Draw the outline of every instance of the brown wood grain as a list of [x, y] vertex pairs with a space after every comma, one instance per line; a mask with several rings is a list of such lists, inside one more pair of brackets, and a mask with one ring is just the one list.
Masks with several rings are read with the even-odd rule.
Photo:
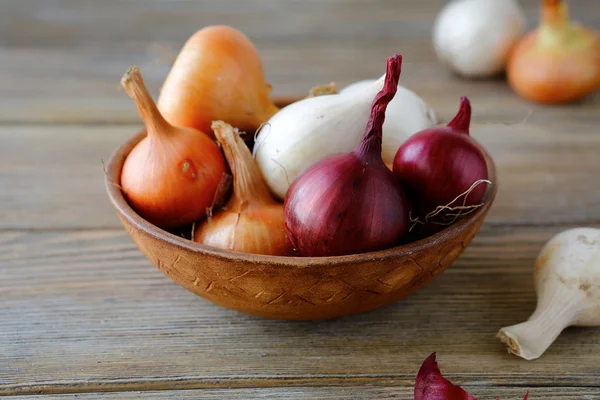
[[[46, 398], [388, 398], [410, 399], [416, 371], [425, 357], [436, 350], [443, 373], [481, 398], [520, 399], [527, 389], [533, 399], [600, 398], [600, 331], [596, 329], [567, 329], [541, 359], [529, 363], [508, 354], [494, 336], [498, 328], [527, 318], [535, 305], [530, 266], [543, 243], [553, 234], [572, 225], [600, 224], [599, 157], [600, 92], [578, 104], [555, 107], [535, 106], [516, 97], [502, 80], [470, 81], [457, 78], [436, 62], [430, 40], [431, 25], [444, 0], [127, 0], [17, 0], [1, 2], [0, 16], [0, 394], [34, 399], [33, 393], [60, 393]], [[422, 96], [446, 121], [455, 113], [460, 95], [468, 95], [473, 104], [474, 136], [484, 144], [497, 162], [501, 188], [494, 206], [479, 235], [456, 264], [426, 288], [402, 302], [372, 312], [332, 321], [298, 323], [261, 320], [215, 306], [172, 283], [144, 258], [121, 227], [104, 193], [101, 161], [141, 126], [135, 108], [118, 83], [128, 65], [139, 64], [153, 94], [157, 95], [171, 58], [194, 30], [215, 23], [231, 24], [246, 33], [257, 46], [276, 95], [300, 95], [315, 85], [336, 81], [339, 88], [353, 81], [381, 76], [386, 57], [397, 52], [404, 56], [402, 83]], [[596, 0], [570, 1], [574, 17], [600, 30], [600, 3]], [[539, 0], [523, 0], [530, 28], [536, 24]]]
[[[120, 126], [0, 126], [0, 187], [9, 189], [0, 191], [0, 229], [17, 229], [121, 228], [120, 224], [108, 201], [103, 184], [102, 160], [107, 160], [111, 153], [139, 129], [138, 125]], [[519, 125], [485, 124], [472, 126], [472, 135], [483, 144], [492, 155], [497, 165], [499, 177], [499, 194], [486, 222], [495, 225], [518, 224], [551, 224], [586, 223], [600, 220], [600, 192], [594, 184], [600, 172], [600, 136], [585, 124], [574, 121], [565, 121], [548, 124], [528, 122]]]
[[508, 354], [494, 334], [500, 327], [526, 319], [535, 305], [531, 273], [534, 259], [542, 243], [562, 228], [504, 228], [487, 226], [458, 261], [430, 285], [403, 301], [371, 312], [335, 320], [316, 322], [287, 322], [258, 319], [215, 306], [177, 286], [143, 258], [125, 233], [120, 230], [69, 232], [7, 232], [0, 234], [0, 349], [0, 393], [70, 392], [218, 387], [245, 387], [381, 385], [412, 386], [416, 372], [424, 358], [436, 350], [441, 369], [459, 384], [539, 386], [600, 386], [600, 366], [596, 360], [600, 329], [567, 329], [541, 359], [530, 363]]
[[[38, 0], [26, 0], [2, 5], [0, 16], [0, 91], [3, 95], [0, 123], [107, 124], [137, 122], [134, 106], [118, 85], [119, 79], [130, 64], [139, 64], [151, 90], [156, 94], [170, 67], [168, 59], [177, 53], [189, 35], [203, 26], [218, 23], [230, 24], [240, 29], [252, 39], [259, 51], [275, 94], [286, 95], [305, 93], [310, 87], [334, 81], [341, 87], [357, 80], [378, 77], [384, 72], [385, 58], [397, 52], [404, 56], [402, 83], [414, 90], [430, 103], [446, 120], [455, 112], [461, 95], [468, 95], [474, 103], [474, 120], [506, 123], [520, 121], [532, 110], [540, 121], [557, 121], [568, 115], [583, 122], [598, 122], [599, 96], [592, 96], [581, 105], [562, 107], [542, 107], [527, 103], [512, 93], [503, 80], [471, 81], [456, 78], [436, 61], [430, 39], [431, 25], [439, 8], [445, 3], [441, 0], [385, 0], [377, 2], [377, 7], [370, 6], [369, 0], [287, 0], [279, 2], [268, 0], [238, 1], [229, 0], [177, 1], [164, 2], [135, 0], [126, 2], [109, 1], [103, 2], [60, 0], [49, 3]], [[571, 5], [573, 15], [592, 26], [600, 27], [600, 5], [594, 0], [579, 0]], [[524, 1], [531, 26], [537, 21], [537, 0]]]
[[[258, 41], [269, 42], [299, 42], [329, 40], [344, 44], [350, 42], [376, 42], [383, 38], [388, 40], [393, 38], [404, 39], [429, 36], [437, 12], [448, 1], [444, 0], [378, 0], [375, 8], [370, 0], [258, 0], [247, 1], [233, 0], [172, 0], [167, 3], [160, 0], [129, 0], [125, 2], [109, 0], [98, 3], [93, 0], [57, 0], [50, 2], [42, 0], [21, 0], [4, 3], [0, 17], [0, 30], [3, 46], [22, 47], [29, 46], [62, 48], [85, 47], [92, 45], [114, 47], [124, 43], [142, 43], [156, 41], [178, 43], [185, 40], [192, 31], [206, 25], [219, 23], [234, 25]], [[594, 27], [599, 27], [600, 17], [596, 12], [598, 5], [595, 0], [576, 0], [568, 3], [574, 18]], [[527, 15], [529, 29], [537, 25], [539, 0], [519, 0]]]
[[[15, 400], [29, 399], [34, 400], [59, 400], [78, 399], [83, 400], [100, 398], [125, 400], [142, 398], [151, 400], [156, 399], [163, 399], [167, 396], [183, 400], [188, 399], [245, 399], [249, 400], [258, 399], [312, 399], [316, 400], [327, 399], [373, 399], [384, 400], [389, 399], [410, 400], [414, 399], [412, 388], [402, 387], [356, 387], [336, 387], [314, 388], [309, 387], [264, 389], [238, 389], [228, 390], [218, 389], [159, 391], [146, 392], [108, 393], [104, 392], [84, 394], [78, 394], [35, 396], [16, 396]], [[505, 400], [521, 400], [525, 392], [529, 390], [531, 400], [544, 399], [569, 400], [594, 399], [600, 396], [600, 389], [583, 387], [557, 388], [535, 388], [529, 389], [500, 387], [488, 388], [476, 386], [472, 387], [464, 386], [465, 390], [482, 399], [490, 399], [499, 397]]]
[[[473, 120], [483, 122], [515, 123], [523, 120], [532, 112], [531, 121], [556, 122], [568, 118], [590, 125], [597, 124], [600, 98], [597, 94], [576, 105], [549, 107], [529, 103], [516, 96], [503, 80], [479, 81], [467, 81], [454, 76], [435, 61], [428, 39], [415, 38], [400, 47], [391, 41], [369, 44], [362, 47], [352, 44], [343, 45], [325, 40], [315, 44], [300, 42], [291, 49], [288, 44], [271, 44], [258, 48], [264, 63], [268, 81], [273, 84], [273, 95], [304, 95], [311, 87], [334, 81], [339, 89], [357, 80], [378, 78], [383, 72], [386, 58], [395, 53], [401, 53], [404, 58], [401, 80], [403, 85], [413, 90], [435, 109], [443, 121], [447, 121], [456, 113], [460, 96], [465, 95], [471, 99], [474, 109]], [[3, 106], [0, 110], [0, 124], [129, 124], [138, 121], [134, 105], [119, 85], [120, 78], [130, 65], [135, 64], [139, 66], [155, 98], [170, 66], [169, 62], [157, 60], [150, 43], [145, 47], [107, 49], [85, 48], [75, 50], [59, 48], [0, 48], [0, 90], [4, 95]], [[298, 65], [308, 65], [304, 70]], [[35, 60], [45, 60], [42, 64]]]

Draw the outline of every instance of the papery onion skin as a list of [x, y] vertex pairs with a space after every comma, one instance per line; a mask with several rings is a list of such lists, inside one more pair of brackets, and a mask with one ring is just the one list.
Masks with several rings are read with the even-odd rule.
[[517, 94], [530, 101], [543, 104], [558, 104], [569, 103], [580, 100], [596, 91], [600, 86], [600, 37], [597, 32], [582, 25], [577, 25], [569, 22], [566, 3], [555, 0], [546, 0], [542, 13], [542, 22], [539, 28], [529, 33], [517, 46], [510, 57], [507, 69], [507, 76], [509, 84]]
[[[474, 397], [459, 386], [455, 385], [443, 376], [436, 361], [436, 353], [432, 353], [422, 364], [419, 370], [415, 381], [414, 392], [414, 400], [478, 400]], [[528, 392], [523, 399], [528, 400]]]
[[221, 176], [226, 171], [224, 161], [219, 149], [207, 136], [197, 132], [181, 133], [181, 138], [172, 144], [150, 137], [143, 138], [129, 154], [123, 166], [120, 184], [127, 200], [135, 211], [143, 218], [161, 228], [171, 228], [185, 225], [204, 217], [207, 209], [211, 206]]
[[212, 217], [199, 222], [195, 227], [193, 241], [200, 243], [228, 250], [247, 253], [281, 256], [289, 256], [294, 255], [294, 250], [287, 236], [284, 225], [284, 212], [283, 205], [273, 199], [248, 149], [236, 129], [222, 121], [213, 121], [212, 129], [221, 144], [233, 176], [233, 191], [231, 197], [223, 209], [217, 211]]
[[459, 386], [455, 385], [443, 377], [436, 361], [436, 353], [433, 353], [424, 361], [418, 372], [414, 389], [414, 400], [478, 400], [472, 396]]
[[207, 136], [201, 132], [190, 128], [178, 128], [168, 124], [161, 115], [147, 90], [137, 67], [132, 67], [123, 78], [122, 84], [136, 103], [139, 112], [146, 126], [147, 136], [138, 143], [127, 156], [121, 172], [120, 183], [126, 200], [141, 217], [161, 228], [167, 229], [186, 225], [203, 217], [211, 205], [220, 180], [226, 169], [224, 158], [216, 144]]
[[217, 25], [203, 28], [190, 37], [180, 52], [162, 87], [157, 106], [172, 125], [192, 127], [214, 137], [211, 128], [212, 120], [222, 120], [245, 132], [254, 133], [257, 128], [279, 110], [270, 100], [271, 86], [266, 82], [262, 62], [256, 49], [252, 43], [243, 33], [229, 26]]
[[285, 212], [285, 224], [289, 239], [302, 256], [331, 256], [361, 253], [383, 249], [399, 244], [408, 231], [408, 214], [409, 206], [402, 188], [381, 158], [381, 131], [387, 105], [396, 92], [400, 73], [401, 56], [397, 55], [388, 59], [385, 87], [373, 101], [373, 110], [362, 141], [355, 151], [325, 158], [309, 167], [294, 180], [284, 200]]
[[217, 213], [209, 219], [196, 226], [194, 234], [194, 241], [203, 244], [228, 250], [246, 253], [283, 256], [291, 256], [295, 254], [284, 228], [284, 216], [282, 204], [277, 203], [254, 210], [250, 209], [241, 213], [224, 210]]
[[[460, 195], [466, 193], [476, 181], [488, 179], [488, 171], [485, 156], [481, 149], [469, 136], [469, 127], [471, 111], [470, 103], [466, 97], [461, 97], [461, 109], [457, 115], [447, 126], [428, 129], [414, 135], [398, 149], [393, 165], [393, 171], [407, 192], [412, 203], [420, 214], [429, 212], [439, 206], [444, 206], [449, 204]], [[479, 204], [485, 195], [488, 185], [483, 183], [475, 186], [471, 192], [456, 205], [465, 206], [470, 206]]]

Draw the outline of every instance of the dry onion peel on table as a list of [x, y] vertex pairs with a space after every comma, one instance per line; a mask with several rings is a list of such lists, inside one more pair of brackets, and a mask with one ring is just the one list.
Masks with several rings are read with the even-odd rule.
[[[455, 385], [447, 379], [443, 377], [436, 361], [436, 353], [433, 353], [425, 360], [420, 368], [415, 382], [414, 393], [414, 400], [478, 400], [460, 387]], [[523, 400], [528, 400], [528, 394], [526, 394]]]
[[540, 251], [535, 264], [534, 283], [537, 296], [537, 305], [535, 311], [526, 322], [500, 329], [497, 337], [508, 346], [509, 352], [527, 360], [537, 359], [547, 350], [565, 328], [569, 326], [600, 326], [600, 229], [582, 227], [564, 231], [551, 238]]

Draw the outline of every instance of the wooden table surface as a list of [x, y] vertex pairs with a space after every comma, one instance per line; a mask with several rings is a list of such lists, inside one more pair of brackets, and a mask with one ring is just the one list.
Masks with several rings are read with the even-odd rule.
[[[529, 390], [531, 399], [600, 399], [600, 329], [567, 329], [540, 360], [527, 362], [509, 354], [495, 336], [498, 328], [525, 320], [536, 306], [531, 277], [533, 261], [544, 242], [562, 229], [583, 225], [600, 226], [600, 93], [580, 104], [560, 107], [535, 106], [516, 97], [502, 80], [472, 82], [455, 77], [435, 61], [430, 42], [431, 25], [443, 0], [198, 0], [182, 1], [2, 0], [0, 10], [0, 395], [52, 399], [89, 398], [125, 399], [260, 398], [411, 399], [415, 375], [424, 358], [436, 350], [442, 373], [481, 399], [520, 399]], [[189, 35], [203, 26], [217, 23], [231, 24], [246, 33], [259, 49], [269, 79], [278, 95], [304, 94], [311, 86], [334, 81], [341, 87], [356, 80], [380, 76], [387, 56], [399, 52], [405, 57], [402, 82], [425, 98], [446, 122], [455, 113], [460, 95], [470, 96], [474, 109], [473, 135], [492, 153], [500, 172], [500, 191], [489, 217], [470, 247], [449, 270], [420, 292], [394, 305], [360, 315], [323, 322], [286, 322], [258, 319], [215, 306], [177, 286], [144, 258], [122, 228], [105, 194], [101, 161], [141, 126], [135, 107], [118, 84], [128, 65], [139, 64], [155, 96], [169, 68], [169, 53], [175, 54]], [[579, 0], [571, 4], [572, 14], [588, 24], [600, 29], [599, 0]], [[537, 0], [523, 1], [531, 27], [537, 22]]]

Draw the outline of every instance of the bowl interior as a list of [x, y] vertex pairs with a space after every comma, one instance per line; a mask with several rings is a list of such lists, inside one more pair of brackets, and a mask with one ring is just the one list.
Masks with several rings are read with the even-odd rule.
[[[487, 213], [493, 202], [497, 192], [497, 182], [495, 165], [489, 154], [483, 149], [488, 166], [489, 180], [493, 183], [488, 186], [483, 202], [483, 206], [439, 232], [420, 240], [387, 249], [372, 252], [340, 256], [320, 257], [287, 257], [252, 254], [236, 252], [212, 247], [197, 243], [164, 230], [148, 222], [138, 215], [128, 204], [120, 188], [120, 175], [126, 157], [136, 144], [146, 136], [143, 129], [117, 149], [108, 162], [105, 178], [105, 182], [110, 200], [121, 218], [125, 219], [130, 225], [163, 242], [194, 252], [216, 256], [226, 260], [259, 263], [265, 265], [287, 266], [297, 268], [304, 268], [325, 264], [330, 265], [360, 262], [367, 260], [396, 258], [413, 254], [435, 247], [439, 243], [454, 238], [467, 230]], [[275, 103], [281, 106], [290, 102], [289, 98]]]

